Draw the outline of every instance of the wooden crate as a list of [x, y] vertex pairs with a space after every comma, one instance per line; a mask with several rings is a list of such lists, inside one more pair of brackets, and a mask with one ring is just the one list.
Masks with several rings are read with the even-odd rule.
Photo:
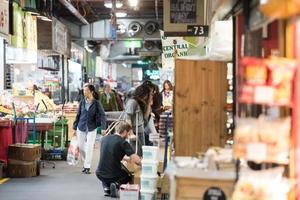
[[221, 146], [225, 143], [226, 129], [226, 114], [225, 110], [227, 89], [227, 66], [225, 62], [203, 60], [199, 61], [176, 59], [175, 76], [175, 83], [174, 122], [174, 129], [175, 151], [175, 156], [192, 156], [197, 152], [204, 152], [211, 146]]
[[226, 196], [226, 199], [230, 199], [234, 189], [234, 180], [217, 180], [201, 179], [191, 178], [181, 177], [177, 177], [176, 180], [176, 200], [196, 200], [203, 199], [205, 192], [210, 188], [214, 187], [218, 188], [222, 190]]

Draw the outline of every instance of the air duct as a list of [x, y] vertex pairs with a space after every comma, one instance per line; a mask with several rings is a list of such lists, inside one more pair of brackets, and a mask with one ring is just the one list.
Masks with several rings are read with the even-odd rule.
[[63, 4], [71, 13], [75, 16], [83, 23], [87, 25], [90, 23], [79, 13], [79, 12], [69, 1], [65, 0], [59, 0], [59, 2]]

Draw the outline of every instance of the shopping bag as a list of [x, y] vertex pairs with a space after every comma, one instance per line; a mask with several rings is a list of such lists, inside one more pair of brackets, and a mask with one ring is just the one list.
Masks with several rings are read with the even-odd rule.
[[73, 166], [77, 165], [77, 164], [79, 160], [79, 148], [77, 144], [78, 144], [77, 139], [76, 135], [75, 137], [74, 135], [71, 140], [71, 142], [68, 149], [67, 161], [69, 165], [73, 165]]

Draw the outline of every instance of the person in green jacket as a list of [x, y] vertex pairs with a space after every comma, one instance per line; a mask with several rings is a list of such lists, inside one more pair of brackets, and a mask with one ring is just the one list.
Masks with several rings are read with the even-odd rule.
[[115, 93], [113, 91], [112, 93], [111, 86], [109, 84], [105, 84], [102, 92], [100, 92], [100, 101], [103, 106], [104, 110], [107, 111], [118, 111], [118, 106]]

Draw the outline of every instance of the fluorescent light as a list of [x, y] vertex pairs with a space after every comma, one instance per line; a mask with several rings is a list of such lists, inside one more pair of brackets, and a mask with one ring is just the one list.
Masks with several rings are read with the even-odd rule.
[[121, 18], [128, 16], [127, 15], [127, 13], [125, 12], [116, 12], [116, 17]]
[[[112, 8], [112, 2], [108, 1], [109, 2], [105, 2], [104, 5], [106, 8]], [[123, 3], [118, 1], [116, 3], [116, 8], [121, 8], [123, 5]]]
[[132, 7], [136, 7], [138, 3], [138, 0], [129, 0], [129, 5]]

